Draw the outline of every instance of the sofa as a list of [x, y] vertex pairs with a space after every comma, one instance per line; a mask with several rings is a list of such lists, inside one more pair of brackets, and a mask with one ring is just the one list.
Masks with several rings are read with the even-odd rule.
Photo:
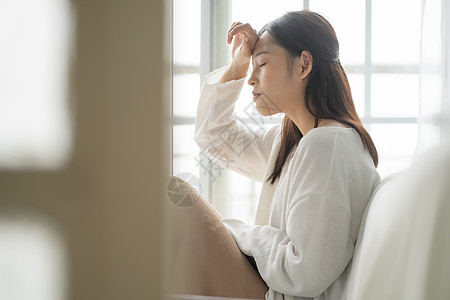
[[389, 176], [382, 181], [374, 193], [363, 218], [352, 262], [352, 269], [348, 284], [348, 299], [362, 299], [366, 300], [377, 299], [450, 299], [450, 147], [442, 146], [436, 149], [418, 156], [410, 168], [403, 172]]
[[[351, 264], [352, 269], [348, 283], [347, 300], [377, 300], [384, 299], [407, 300], [450, 299], [450, 146], [442, 146], [434, 150], [417, 157], [411, 168], [384, 178], [374, 192], [364, 214], [355, 248], [355, 252]], [[189, 295], [183, 294], [170, 295], [169, 299], [177, 300], [227, 299], [231, 298]], [[190, 189], [189, 185], [184, 185], [184, 189]], [[185, 190], [180, 194], [187, 194]], [[196, 197], [201, 197], [198, 193]]]

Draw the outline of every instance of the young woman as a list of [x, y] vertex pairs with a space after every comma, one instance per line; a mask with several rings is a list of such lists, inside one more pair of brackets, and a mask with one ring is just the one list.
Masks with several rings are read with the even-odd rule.
[[[238, 220], [222, 220], [236, 242], [241, 252], [246, 255], [268, 287], [265, 299], [345, 299], [347, 279], [356, 240], [362, 217], [372, 192], [380, 180], [377, 170], [377, 151], [371, 138], [363, 126], [356, 112], [346, 74], [339, 61], [339, 44], [332, 26], [319, 14], [307, 10], [288, 13], [269, 23], [257, 34], [249, 24], [233, 23], [228, 33], [228, 43], [233, 43], [231, 64], [206, 76], [198, 108], [195, 138], [201, 149], [207, 150], [219, 163], [263, 183], [255, 225], [246, 224]], [[259, 112], [266, 116], [281, 113], [285, 114], [282, 124], [265, 131], [251, 129], [237, 120], [234, 108], [251, 63], [253, 68], [248, 82], [253, 88], [253, 99]]]

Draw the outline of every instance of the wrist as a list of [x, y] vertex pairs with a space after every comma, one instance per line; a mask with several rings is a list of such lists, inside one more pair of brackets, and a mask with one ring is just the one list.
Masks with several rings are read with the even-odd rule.
[[229, 67], [230, 73], [240, 77], [241, 78], [246, 76], [249, 68], [249, 63], [250, 61], [243, 63], [238, 63], [234, 61], [233, 61]]
[[249, 68], [249, 64], [240, 64], [233, 62], [232, 62], [225, 72], [220, 81], [220, 83], [224, 83], [233, 80], [238, 80], [242, 78], [246, 77]]

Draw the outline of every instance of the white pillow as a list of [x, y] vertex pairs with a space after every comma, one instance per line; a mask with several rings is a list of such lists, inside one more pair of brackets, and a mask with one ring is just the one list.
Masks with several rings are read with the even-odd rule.
[[384, 179], [373, 196], [365, 215], [356, 245], [348, 287], [348, 299], [368, 300], [391, 299], [450, 299], [450, 149], [444, 146], [425, 155], [407, 172]]

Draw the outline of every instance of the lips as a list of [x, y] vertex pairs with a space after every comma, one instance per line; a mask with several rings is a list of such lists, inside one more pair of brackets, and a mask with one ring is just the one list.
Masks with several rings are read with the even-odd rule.
[[256, 100], [260, 95], [261, 97], [261, 93], [258, 93], [254, 91], [252, 92], [253, 96], [253, 100]]

